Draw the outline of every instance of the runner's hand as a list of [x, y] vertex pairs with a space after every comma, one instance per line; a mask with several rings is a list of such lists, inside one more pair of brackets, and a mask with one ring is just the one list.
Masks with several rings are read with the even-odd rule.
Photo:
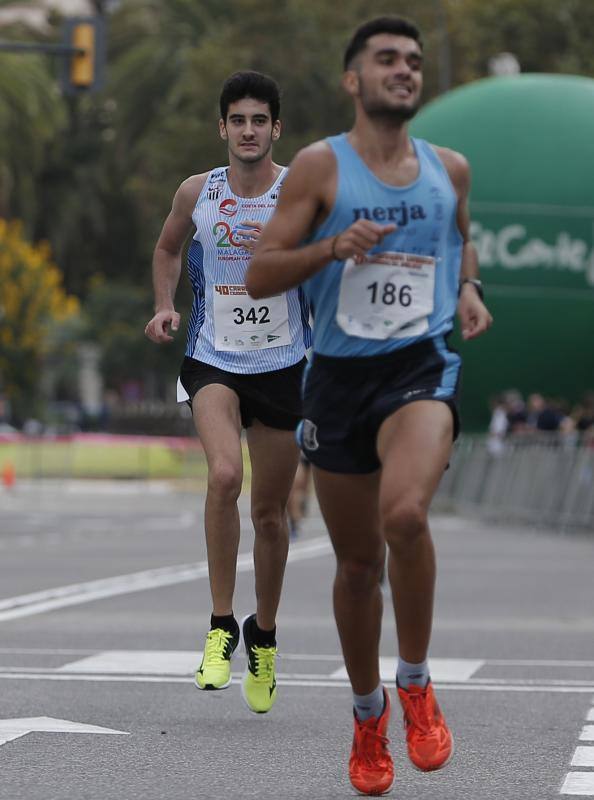
[[362, 261], [369, 250], [376, 245], [380, 243], [387, 234], [394, 232], [397, 228], [396, 224], [381, 225], [366, 219], [359, 219], [334, 239], [333, 248], [333, 255], [339, 260], [344, 260], [353, 256], [357, 262]]
[[493, 322], [493, 318], [484, 304], [481, 300], [472, 284], [464, 284], [462, 290], [458, 304], [458, 314], [461, 325], [461, 333], [464, 340], [474, 339], [487, 331]]
[[180, 320], [180, 315], [172, 309], [157, 312], [145, 327], [145, 335], [152, 341], [156, 343], [163, 343], [173, 341], [173, 337], [168, 332], [168, 325], [172, 332], [178, 331]]
[[243, 220], [239, 224], [249, 230], [242, 230], [240, 229], [238, 233], [235, 233], [235, 237], [241, 241], [242, 246], [252, 253], [253, 253], [264, 226], [262, 222], [254, 220]]

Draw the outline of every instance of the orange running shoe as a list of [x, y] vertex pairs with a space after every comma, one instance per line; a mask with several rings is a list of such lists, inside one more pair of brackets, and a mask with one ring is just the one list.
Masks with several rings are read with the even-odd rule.
[[390, 702], [388, 693], [384, 687], [384, 710], [378, 719], [373, 717], [361, 722], [354, 714], [354, 735], [349, 764], [349, 774], [352, 785], [360, 794], [369, 795], [382, 795], [389, 791], [392, 786], [394, 778], [394, 770], [392, 758], [389, 752], [387, 733], [390, 711]]
[[408, 753], [410, 760], [417, 769], [424, 771], [438, 770], [447, 764], [453, 753], [453, 738], [435, 698], [431, 680], [425, 688], [413, 685], [406, 691], [398, 686], [398, 693], [404, 712], [404, 723], [406, 734]]

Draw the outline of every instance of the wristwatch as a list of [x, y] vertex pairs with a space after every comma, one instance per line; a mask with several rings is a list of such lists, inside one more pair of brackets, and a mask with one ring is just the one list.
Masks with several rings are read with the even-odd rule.
[[484, 301], [484, 296], [483, 285], [481, 281], [477, 279], [469, 278], [464, 278], [459, 281], [458, 296], [460, 296], [462, 288], [464, 284], [468, 283], [472, 284], [475, 288], [478, 294], [481, 301]]

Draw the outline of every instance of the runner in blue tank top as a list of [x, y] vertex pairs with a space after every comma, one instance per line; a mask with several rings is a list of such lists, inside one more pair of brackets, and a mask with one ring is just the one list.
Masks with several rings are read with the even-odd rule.
[[220, 99], [220, 136], [228, 145], [229, 165], [186, 179], [179, 188], [155, 249], [153, 268], [156, 313], [146, 327], [147, 336], [158, 343], [170, 341], [181, 320], [173, 304], [180, 273], [182, 249], [193, 225], [196, 229], [188, 253], [188, 268], [194, 296], [185, 357], [178, 387], [178, 398], [190, 400], [196, 428], [205, 452], [208, 466], [208, 485], [205, 509], [205, 528], [213, 609], [201, 663], [196, 672], [196, 686], [211, 690], [227, 688], [231, 683], [230, 659], [239, 642], [239, 626], [232, 612], [240, 529], [237, 501], [243, 482], [241, 431], [245, 426], [251, 465], [251, 510], [255, 533], [256, 613], [246, 617], [241, 627], [249, 663], [242, 682], [242, 695], [252, 712], [266, 713], [276, 700], [275, 661], [275, 624], [288, 550], [286, 505], [300, 455], [293, 434], [301, 415], [300, 389], [306, 349], [310, 344], [309, 311], [301, 288], [282, 292], [265, 302], [254, 303], [245, 290], [244, 276], [255, 243], [275, 206], [285, 169], [273, 162], [271, 147], [280, 134], [278, 85], [269, 77], [254, 72], [236, 73], [225, 82]]
[[445, 765], [453, 753], [453, 739], [434, 695], [426, 662], [432, 621], [435, 574], [434, 550], [428, 524], [428, 507], [450, 456], [459, 421], [455, 401], [461, 360], [445, 344], [457, 309], [464, 339], [486, 332], [492, 318], [483, 303], [476, 254], [469, 238], [467, 203], [470, 175], [466, 160], [459, 154], [409, 137], [407, 123], [419, 106], [422, 84], [422, 45], [417, 27], [399, 18], [383, 16], [358, 28], [346, 50], [343, 85], [355, 105], [355, 124], [350, 133], [319, 142], [299, 152], [290, 169], [277, 209], [261, 238], [245, 279], [249, 293], [257, 299], [303, 283], [314, 317], [314, 356], [304, 384], [304, 420], [298, 432], [301, 446], [313, 465], [315, 486], [337, 559], [334, 599], [335, 615], [354, 698], [354, 735], [349, 767], [350, 781], [359, 792], [373, 795], [389, 791], [394, 775], [387, 737], [390, 697], [381, 683], [378, 658], [382, 608], [380, 582], [386, 545], [389, 553], [388, 572], [393, 597], [399, 649], [396, 687], [404, 712], [408, 753], [415, 766], [429, 772]]

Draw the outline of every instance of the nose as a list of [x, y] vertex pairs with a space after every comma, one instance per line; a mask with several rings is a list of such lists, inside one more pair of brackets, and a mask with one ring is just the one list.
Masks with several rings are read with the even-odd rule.
[[401, 57], [394, 63], [394, 72], [395, 76], [400, 77], [409, 77], [412, 71], [410, 66], [405, 58]]

